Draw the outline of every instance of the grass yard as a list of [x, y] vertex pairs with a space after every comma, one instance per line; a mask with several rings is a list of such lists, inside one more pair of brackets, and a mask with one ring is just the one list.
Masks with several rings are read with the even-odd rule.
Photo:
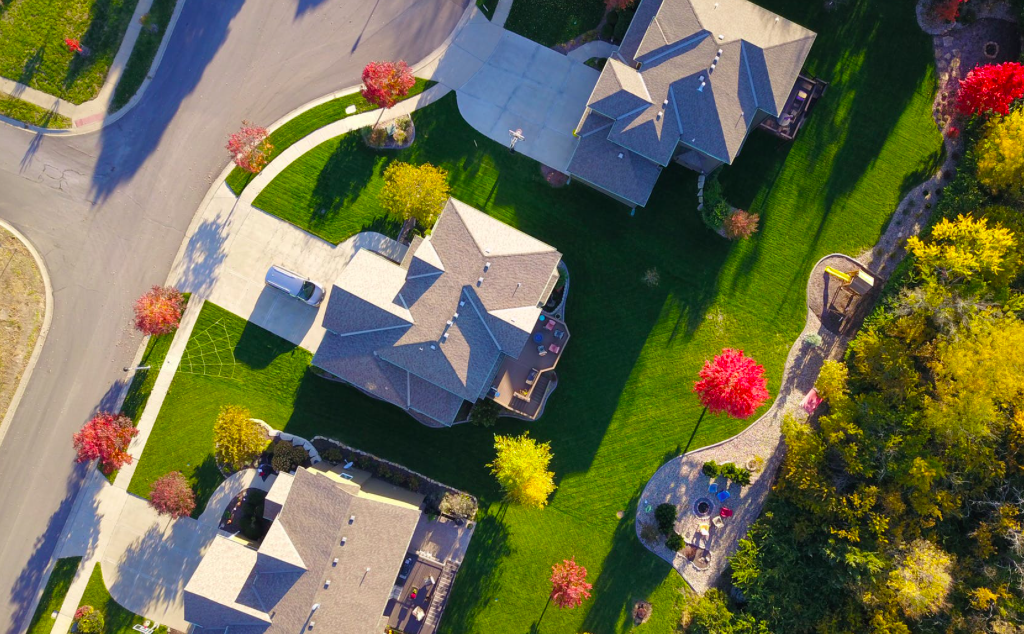
[[[105, 625], [103, 634], [135, 634], [134, 625], [144, 623], [146, 619], [126, 609], [116, 602], [110, 595], [104, 581], [100, 565], [97, 563], [92, 572], [79, 606], [90, 605], [103, 614]], [[167, 634], [168, 628], [162, 625], [156, 630], [156, 634]]]
[[[268, 163], [293, 144], [314, 131], [336, 121], [351, 116], [344, 111], [353, 104], [356, 108], [355, 114], [372, 111], [377, 108], [364, 99], [360, 93], [356, 92], [324, 103], [309, 110], [288, 121], [269, 135], [269, 141], [273, 146]], [[256, 175], [235, 167], [226, 179], [226, 183], [236, 194], [240, 194]], [[416, 78], [416, 82], [403, 100], [417, 95], [436, 84], [435, 81]]]
[[65, 116], [20, 99], [0, 94], [0, 114], [35, 126], [57, 129], [67, 129], [71, 127], [71, 119]]
[[[761, 230], [749, 242], [731, 244], [704, 228], [696, 211], [696, 175], [674, 165], [665, 170], [648, 206], [631, 217], [624, 207], [580, 184], [554, 190], [544, 182], [537, 164], [472, 131], [461, 119], [452, 95], [416, 113], [417, 143], [398, 154], [374, 155], [342, 139], [328, 142], [285, 170], [263, 193], [263, 208], [281, 209], [319, 198], [336, 202], [332, 218], [348, 217], [349, 229], [336, 229], [335, 238], [380, 219], [375, 203], [382, 170], [389, 160], [426, 161], [448, 168], [453, 195], [559, 248], [573, 278], [566, 316], [574, 337], [559, 367], [559, 386], [538, 423], [502, 422], [493, 432], [530, 434], [552, 444], [558, 489], [545, 510], [500, 509], [498, 493], [484, 465], [493, 458], [492, 431], [465, 426], [441, 430], [424, 428], [396, 408], [310, 373], [310, 354], [216, 307], [205, 306], [129, 490], [146, 495], [151, 480], [177, 468], [190, 475], [204, 501], [219, 479], [212, 458], [212, 424], [221, 405], [239, 403], [273, 426], [308, 438], [318, 433], [376, 453], [482, 497], [485, 512], [445, 612], [441, 633], [626, 632], [633, 602], [646, 597], [655, 607], [645, 632], [672, 632], [678, 620], [683, 582], [665, 563], [645, 550], [635, 537], [633, 517], [643, 486], [656, 469], [685, 445], [702, 410], [690, 389], [702, 362], [725, 346], [741, 348], [766, 366], [771, 393], [776, 394], [786, 353], [804, 324], [806, 277], [819, 257], [834, 251], [856, 254], [875, 243], [901, 195], [935, 159], [941, 139], [930, 117], [934, 85], [930, 40], [917, 29], [912, 6], [878, 0], [845, 5], [827, 14], [820, 3], [774, 0], [765, 5], [818, 31], [808, 68], [833, 84], [793, 145], [755, 132], [737, 163], [723, 177], [730, 200], [761, 215]], [[588, 569], [594, 597], [577, 610], [545, 609], [551, 564], [571, 556]], [[707, 445], [738, 433], [747, 423], [709, 415], [701, 424], [691, 447]], [[657, 269], [661, 283], [651, 288], [640, 280], [649, 269]]]
[[115, 112], [125, 105], [136, 93], [148, 74], [176, 6], [178, 0], [154, 0], [145, 25], [138, 37], [116, 87], [108, 112]]
[[27, 630], [27, 634], [50, 634], [55, 621], [49, 617], [54, 612], [60, 609], [82, 558], [77, 557], [58, 559], [44, 589], [38, 605]]
[[596, 28], [604, 15], [606, 6], [603, 0], [570, 0], [566, 3], [555, 0], [516, 0], [513, 4], [508, 18], [504, 26], [507, 29], [546, 46], [552, 46], [569, 41], [586, 32]]
[[[79, 105], [95, 97], [102, 86], [139, 0], [14, 0], [5, 2], [6, 7], [0, 10], [0, 76], [14, 80]], [[64, 42], [65, 38], [76, 38], [91, 52], [87, 57], [70, 52]]]

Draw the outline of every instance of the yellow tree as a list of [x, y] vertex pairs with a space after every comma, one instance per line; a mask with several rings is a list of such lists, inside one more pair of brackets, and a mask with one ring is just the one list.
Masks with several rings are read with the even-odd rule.
[[232, 469], [237, 470], [252, 462], [269, 445], [269, 439], [261, 425], [251, 418], [249, 410], [241, 406], [229, 405], [222, 408], [214, 425], [215, 453], [218, 461]]
[[549, 497], [556, 487], [553, 481], [553, 472], [548, 470], [552, 455], [549, 443], [539, 443], [525, 433], [519, 437], [495, 435], [495, 447], [497, 454], [495, 460], [487, 465], [496, 477], [502, 489], [511, 500], [530, 507], [543, 508], [547, 503]]
[[388, 213], [405, 219], [414, 218], [425, 229], [431, 228], [438, 215], [442, 210], [449, 196], [449, 188], [446, 171], [427, 163], [418, 166], [402, 162], [392, 162], [384, 172], [384, 184], [379, 195], [380, 206]]
[[933, 543], [925, 540], [915, 540], [897, 556], [895, 566], [888, 576], [887, 586], [893, 593], [896, 602], [908, 618], [916, 619], [937, 613], [947, 606], [947, 600], [953, 584], [952, 569], [954, 561], [952, 556], [946, 553]]
[[926, 242], [915, 236], [908, 239], [907, 248], [914, 255], [916, 268], [922, 277], [927, 281], [955, 282], [991, 279], [1004, 270], [1005, 260], [1015, 246], [1013, 233], [1000, 225], [989, 226], [985, 218], [977, 219], [961, 215], [954, 221], [944, 219], [934, 227]]
[[994, 118], [985, 125], [982, 136], [976, 147], [977, 163], [977, 177], [984, 185], [997, 194], [1020, 198], [1024, 198], [1024, 109], [1017, 108], [1006, 116]]

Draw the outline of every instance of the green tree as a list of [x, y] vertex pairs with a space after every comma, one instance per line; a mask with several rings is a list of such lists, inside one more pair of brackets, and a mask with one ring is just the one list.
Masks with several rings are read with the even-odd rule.
[[548, 470], [552, 455], [549, 443], [539, 443], [525, 433], [519, 437], [495, 435], [496, 459], [487, 465], [496, 477], [501, 488], [511, 500], [529, 507], [542, 508], [547, 504], [550, 495], [556, 487], [553, 481], [554, 473]]
[[954, 562], [953, 557], [931, 542], [923, 539], [914, 541], [897, 556], [895, 567], [888, 575], [887, 586], [894, 593], [896, 601], [908, 618], [917, 619], [937, 613], [947, 606], [947, 599], [954, 584], [951, 571]]
[[403, 162], [393, 162], [384, 171], [384, 184], [379, 195], [380, 206], [388, 213], [405, 219], [414, 218], [425, 229], [431, 228], [437, 217], [442, 210], [449, 196], [449, 187], [446, 170], [427, 163], [418, 166]]
[[994, 193], [1019, 199], [1024, 198], [1024, 109], [1018, 107], [1006, 116], [995, 117], [986, 124], [975, 149], [977, 160], [976, 170], [979, 181]]
[[215, 454], [218, 461], [233, 470], [238, 470], [250, 463], [268, 446], [269, 440], [265, 430], [252, 418], [248, 409], [240, 406], [229, 405], [222, 408], [214, 425]]

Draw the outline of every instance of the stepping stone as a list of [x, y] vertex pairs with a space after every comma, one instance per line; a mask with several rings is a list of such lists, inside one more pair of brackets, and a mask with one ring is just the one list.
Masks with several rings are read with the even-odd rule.
[[952, 46], [954, 41], [952, 36], [946, 36], [942, 38], [943, 47], [944, 46], [948, 47]]

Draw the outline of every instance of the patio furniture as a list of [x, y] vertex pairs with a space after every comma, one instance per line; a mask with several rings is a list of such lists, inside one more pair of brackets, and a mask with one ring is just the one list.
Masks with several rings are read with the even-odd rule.
[[708, 493], [710, 494], [714, 494], [718, 492], [718, 484], [713, 482], [709, 485]]
[[548, 350], [553, 353], [558, 354], [562, 348], [558, 345], [553, 343], [549, 345]]
[[723, 506], [720, 510], [720, 517], [724, 518], [728, 518], [733, 516], [733, 510]]
[[412, 615], [417, 621], [421, 621], [425, 618], [426, 614], [424, 610], [420, 606], [416, 606], [412, 611]]
[[537, 348], [538, 356], [546, 356], [547, 352], [547, 351], [543, 345], [538, 345]]
[[731, 494], [727, 490], [723, 490], [717, 494], [717, 498], [720, 502], [724, 502], [730, 498]]
[[544, 322], [546, 319], [546, 317], [542, 314], [540, 314], [538, 320], [540, 322]]
[[561, 330], [556, 329], [553, 334], [553, 336], [557, 339], [561, 339], [565, 336], [565, 332]]
[[543, 341], [543, 334], [541, 333], [536, 333], [533, 337], [533, 341], [538, 344], [542, 343]]
[[818, 394], [815, 388], [812, 388], [807, 394], [800, 405], [808, 414], [812, 414], [822, 402], [822, 398]]
[[710, 526], [708, 523], [702, 523], [699, 527], [699, 531], [700, 535], [706, 538], [709, 536]]
[[721, 517], [715, 517], [712, 519], [712, 523], [715, 527], [720, 529], [724, 527], [724, 522]]
[[545, 328], [550, 331], [555, 329], [555, 322], [550, 320], [548, 320], [546, 325]]

